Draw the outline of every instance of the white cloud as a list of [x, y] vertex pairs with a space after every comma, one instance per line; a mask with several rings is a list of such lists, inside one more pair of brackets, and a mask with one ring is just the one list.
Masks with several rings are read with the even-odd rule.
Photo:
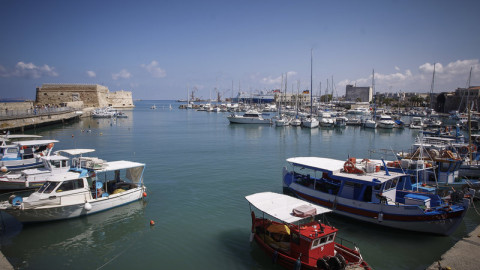
[[121, 71], [117, 73], [113, 73], [112, 75], [112, 79], [114, 80], [121, 79], [119, 78], [123, 79], [127, 79], [131, 77], [132, 77], [131, 73], [126, 70], [127, 69], [122, 69]]
[[27, 63], [20, 61], [15, 66], [10, 73], [4, 66], [0, 66], [0, 77], [11, 77], [34, 78], [39, 78], [48, 76], [51, 77], [55, 77], [59, 75], [55, 70], [55, 68], [47, 65], [39, 66], [34, 65], [36, 64], [31, 63]]
[[[283, 82], [284, 84], [285, 76], [283, 75], [281, 75], [276, 77], [270, 76], [261, 78], [260, 81], [262, 83], [268, 85], [275, 85], [280, 86], [278, 85], [282, 84], [282, 79], [283, 77]], [[295, 71], [289, 71], [285, 74], [287, 74], [287, 79], [297, 75], [297, 72]]]
[[88, 77], [93, 78], [97, 77], [96, 76], [96, 73], [93, 71], [86, 71]]
[[[414, 73], [408, 69], [403, 71], [395, 65], [395, 72], [389, 74], [375, 73], [375, 88], [377, 92], [422, 91], [427, 92], [430, 90], [432, 81], [434, 64], [428, 62], [418, 66], [418, 72]], [[471, 59], [469, 60], [458, 60], [446, 64], [438, 63], [435, 64], [435, 80], [434, 91], [451, 91], [459, 87], [465, 87], [471, 67], [472, 69], [472, 85], [476, 85], [475, 76], [480, 70], [480, 64], [479, 59]], [[372, 77], [371, 74], [367, 77], [354, 80], [347, 79], [340, 81], [337, 85], [337, 89], [345, 89], [346, 84], [355, 84], [358, 86], [370, 86]]]
[[153, 77], [157, 78], [161, 78], [166, 77], [166, 71], [158, 66], [158, 62], [154, 60], [149, 64], [142, 64], [141, 67], [148, 71]]

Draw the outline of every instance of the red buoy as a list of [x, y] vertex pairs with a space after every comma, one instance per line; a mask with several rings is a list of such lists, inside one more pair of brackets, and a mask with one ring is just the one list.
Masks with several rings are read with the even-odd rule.
[[143, 192], [143, 197], [147, 197], [147, 193], [145, 192]]
[[154, 226], [155, 224], [156, 223], [152, 220], [150, 220], [150, 226]]

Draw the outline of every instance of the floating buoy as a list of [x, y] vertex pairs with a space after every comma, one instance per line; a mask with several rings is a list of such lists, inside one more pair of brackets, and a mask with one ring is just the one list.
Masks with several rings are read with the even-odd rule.
[[92, 205], [91, 204], [87, 202], [86, 204], [85, 202], [84, 208], [85, 210], [90, 211], [92, 209]]
[[1, 172], [5, 173], [9, 170], [8, 169], [6, 166], [2, 166], [0, 170], [1, 170]]
[[145, 192], [144, 191], [142, 195], [144, 196], [142, 197], [147, 197], [147, 193]]
[[156, 223], [152, 220], [150, 220], [150, 226], [154, 226], [155, 224]]
[[72, 139], [74, 136], [74, 134], [72, 134]]
[[100, 136], [104, 135], [102, 134], [104, 133], [100, 132]]

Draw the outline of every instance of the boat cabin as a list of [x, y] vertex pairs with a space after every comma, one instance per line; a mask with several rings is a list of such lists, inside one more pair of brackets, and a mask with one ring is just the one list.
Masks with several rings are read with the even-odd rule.
[[[351, 159], [347, 162], [333, 159], [313, 157], [298, 157], [287, 159], [287, 161], [291, 166], [291, 170], [284, 169], [284, 175], [285, 181], [297, 183], [311, 189], [330, 194], [334, 196], [360, 201], [376, 203], [393, 203], [397, 201], [396, 192], [398, 181], [408, 181], [401, 178], [409, 178], [410, 176], [406, 174], [393, 172], [387, 173], [384, 171], [380, 170], [380, 164], [367, 164], [364, 168], [367, 166], [375, 166], [369, 170], [359, 169], [356, 160]], [[353, 164], [355, 171], [351, 169], [349, 161]]]
[[34, 158], [38, 156], [44, 156], [49, 155], [54, 144], [59, 141], [53, 140], [32, 140], [28, 141], [21, 141], [15, 142], [9, 145], [4, 144], [0, 146], [0, 161], [15, 160], [19, 160], [30, 159]]

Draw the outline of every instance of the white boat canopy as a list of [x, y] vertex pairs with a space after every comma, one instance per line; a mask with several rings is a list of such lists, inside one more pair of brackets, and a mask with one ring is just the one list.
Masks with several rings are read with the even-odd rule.
[[74, 156], [76, 155], [80, 155], [93, 152], [96, 150], [94, 149], [66, 149], [64, 150], [60, 150], [56, 152], [60, 154], [63, 153]]
[[104, 163], [102, 168], [98, 170], [95, 170], [96, 173], [104, 173], [112, 171], [122, 170], [126, 170], [126, 177], [132, 181], [134, 183], [138, 183], [142, 181], [143, 172], [145, 165], [146, 164], [129, 161], [125, 161], [124, 160], [120, 161], [116, 161], [108, 162]]
[[17, 145], [28, 146], [45, 145], [51, 143], [56, 143], [60, 141], [56, 140], [30, 140], [28, 141], [21, 141], [15, 142], [13, 143]]
[[43, 137], [39, 135], [35, 135], [19, 134], [10, 134], [8, 135], [0, 135], [0, 138], [11, 139], [30, 138], [39, 138]]
[[273, 217], [286, 223], [293, 223], [306, 218], [293, 215], [293, 209], [306, 205], [316, 209], [316, 215], [331, 212], [332, 210], [326, 208], [321, 206], [315, 205], [310, 203], [287, 195], [270, 192], [263, 192], [254, 194], [245, 197], [249, 203], [261, 211]]

